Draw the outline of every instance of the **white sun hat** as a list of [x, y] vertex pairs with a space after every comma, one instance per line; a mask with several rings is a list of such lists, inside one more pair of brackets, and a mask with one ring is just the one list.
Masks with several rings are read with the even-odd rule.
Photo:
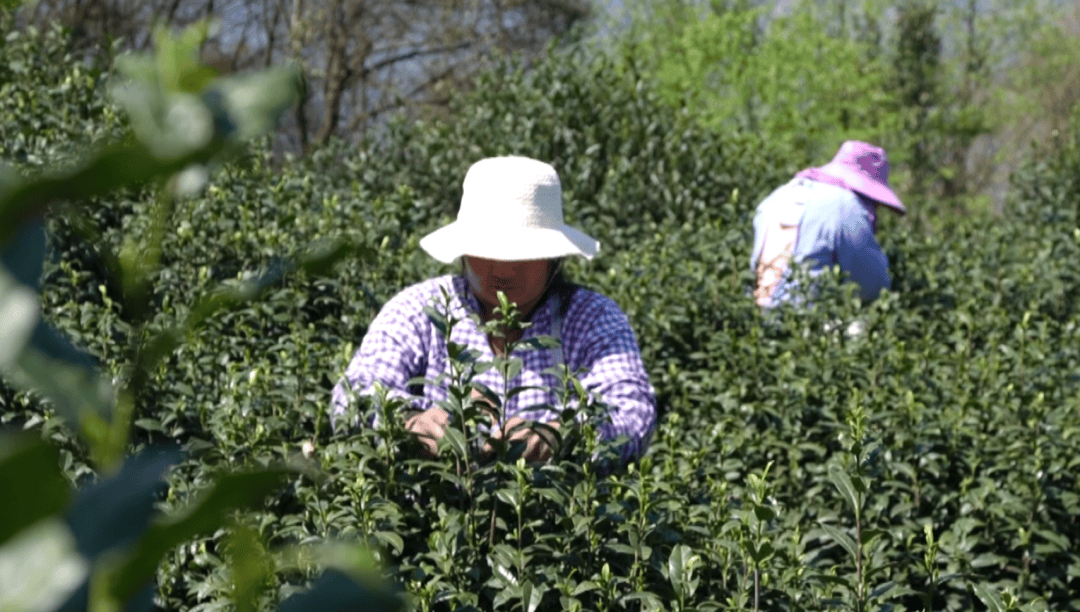
[[419, 245], [434, 258], [447, 264], [464, 255], [503, 261], [550, 259], [576, 255], [590, 259], [599, 251], [599, 242], [564, 223], [560, 180], [554, 168], [548, 164], [529, 158], [512, 156], [488, 158], [478, 161], [469, 168], [463, 183], [463, 194], [457, 220], [425, 236]]

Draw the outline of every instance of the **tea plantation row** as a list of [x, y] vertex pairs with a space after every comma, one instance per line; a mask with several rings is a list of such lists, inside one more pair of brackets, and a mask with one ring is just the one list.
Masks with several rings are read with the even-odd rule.
[[[188, 457], [172, 474], [164, 509], [180, 508], [218, 471], [304, 455], [319, 465], [326, 478], [299, 478], [244, 520], [269, 548], [327, 538], [355, 538], [377, 548], [388, 573], [419, 610], [1000, 609], [1080, 610], [1080, 439], [1077, 258], [1080, 254], [1080, 131], [1016, 175], [1007, 216], [942, 219], [934, 234], [916, 234], [893, 218], [879, 232], [891, 262], [894, 292], [862, 309], [834, 285], [814, 310], [763, 318], [749, 296], [750, 218], [756, 201], [794, 170], [774, 165], [772, 152], [746, 146], [740, 135], [693, 128], [614, 59], [555, 53], [525, 76], [510, 65], [488, 74], [445, 122], [391, 126], [381, 140], [359, 148], [335, 143], [305, 159], [277, 159], [262, 145], [218, 173], [205, 193], [176, 203], [149, 303], [154, 330], [182, 322], [195, 300], [222, 282], [266, 278], [267, 294], [209, 320], [154, 373], [151, 389], [138, 398], [134, 447], [181, 444]], [[613, 298], [630, 317], [662, 409], [660, 425], [646, 458], [627, 472], [603, 477], [585, 459], [595, 452], [588, 437], [567, 446], [561, 459], [539, 469], [507, 461], [462, 470], [454, 460], [427, 462], [411, 458], [410, 441], [392, 417], [376, 430], [334, 434], [326, 418], [330, 391], [379, 307], [402, 287], [442, 271], [416, 247], [419, 237], [452, 218], [466, 167], [478, 158], [498, 154], [524, 154], [553, 162], [564, 182], [568, 221], [601, 239], [602, 252], [592, 263], [571, 265], [572, 278]], [[90, 243], [62, 216], [49, 220], [52, 262], [42, 285], [49, 320], [93, 354], [109, 375], [122, 376], [132, 314], [99, 258], [153, 222], [149, 196], [134, 192], [100, 202], [91, 212], [101, 236]], [[51, 56], [42, 69], [6, 79], [2, 110], [6, 160], [32, 165], [62, 160], [91, 136], [120, 132], [122, 124], [99, 98], [102, 75], [56, 55], [63, 36], [22, 33], [6, 41], [5, 66]], [[166, 610], [227, 609], [230, 593], [223, 534], [176, 549], [158, 572], [158, 604]], [[0, 389], [0, 421], [37, 429], [64, 449], [65, 467], [75, 483], [94, 478], [83, 447], [38, 398]], [[287, 262], [337, 236], [368, 247], [322, 276], [294, 272]], [[280, 571], [264, 604], [294, 593], [307, 576]], [[844, 332], [856, 318], [865, 326], [861, 335]]]

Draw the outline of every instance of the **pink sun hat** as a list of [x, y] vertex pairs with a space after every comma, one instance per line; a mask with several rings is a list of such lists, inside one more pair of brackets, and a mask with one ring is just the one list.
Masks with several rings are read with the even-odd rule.
[[889, 166], [884, 149], [864, 142], [851, 140], [843, 144], [833, 159], [826, 165], [801, 171], [796, 176], [831, 184], [854, 191], [891, 208], [900, 214], [906, 214], [906, 208], [888, 185]]

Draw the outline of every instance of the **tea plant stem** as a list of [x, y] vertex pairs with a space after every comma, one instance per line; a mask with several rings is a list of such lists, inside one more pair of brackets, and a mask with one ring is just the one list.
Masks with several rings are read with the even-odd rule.
[[755, 565], [753, 573], [754, 583], [754, 608], [755, 612], [757, 612], [760, 608], [760, 571]]
[[[395, 464], [392, 444], [383, 444], [381, 445], [385, 455], [384, 459], [387, 470], [386, 478], [383, 479], [383, 499], [390, 499], [391, 494], [390, 489], [392, 485], [396, 480], [395, 475]], [[386, 427], [391, 429], [391, 439], [397, 438], [399, 433], [397, 430], [397, 421], [392, 418], [392, 413], [387, 408], [388, 396], [384, 389], [378, 400], [379, 410], [383, 413], [380, 415]]]
[[855, 519], [856, 568], [857, 588], [856, 611], [860, 612], [864, 609], [865, 601], [864, 567], [862, 535], [861, 512], [856, 507]]
[[[1034, 547], [1033, 540], [1031, 535], [1036, 527], [1036, 520], [1038, 509], [1042, 502], [1042, 488], [1036, 479], [1035, 494], [1030, 513], [1028, 514], [1026, 530], [1028, 535], [1022, 555], [1022, 572], [1018, 581], [1018, 588], [1021, 593], [1026, 589], [1031, 577], [1031, 572], [1032, 552]], [[1040, 454], [1036, 449], [1035, 456], [1039, 457]]]
[[938, 552], [938, 545], [935, 539], [931, 525], [928, 523], [923, 526], [926, 543], [926, 551], [923, 558], [924, 566], [927, 576], [927, 580], [929, 584], [929, 592], [920, 594], [925, 609], [930, 610], [934, 610], [933, 606], [937, 596], [938, 574], [937, 558]]
[[522, 554], [523, 536], [523, 516], [522, 512], [526, 496], [526, 488], [522, 471], [518, 471], [518, 482], [521, 495], [516, 509], [517, 519], [517, 529], [516, 534], [518, 557], [520, 564], [519, 571], [519, 575], [523, 575], [526, 563]]
[[[471, 466], [468, 460], [468, 445], [466, 445], [465, 452], [465, 464], [466, 484], [465, 488], [467, 524], [468, 526], [468, 538], [474, 548], [479, 549], [479, 543], [478, 539], [479, 531], [475, 509], [474, 481]], [[457, 469], [460, 474], [461, 467], [459, 459]]]
[[[297, 414], [302, 414], [302, 407], [304, 392], [304, 382], [306, 373], [313, 369], [309, 367], [308, 360], [307, 344], [301, 344], [300, 357], [298, 360], [296, 371], [296, 388], [294, 409]], [[296, 304], [296, 320], [302, 320], [303, 314], [300, 309], [299, 303]]]

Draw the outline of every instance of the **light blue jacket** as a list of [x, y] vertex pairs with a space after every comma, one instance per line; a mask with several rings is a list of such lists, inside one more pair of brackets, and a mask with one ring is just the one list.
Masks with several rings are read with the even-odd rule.
[[[805, 178], [796, 178], [774, 191], [759, 204], [754, 220], [755, 244], [750, 261], [752, 270], [756, 270], [758, 257], [764, 247], [764, 220], [777, 214], [786, 219], [786, 223], [797, 223], [799, 227], [792, 258], [792, 267], [804, 265], [814, 277], [833, 265], [838, 265], [850, 281], [858, 284], [863, 301], [868, 302], [890, 287], [887, 258], [875, 238], [876, 206], [873, 202], [847, 189]], [[772, 307], [790, 298], [793, 287], [790, 267], [776, 287], [772, 296]]]

